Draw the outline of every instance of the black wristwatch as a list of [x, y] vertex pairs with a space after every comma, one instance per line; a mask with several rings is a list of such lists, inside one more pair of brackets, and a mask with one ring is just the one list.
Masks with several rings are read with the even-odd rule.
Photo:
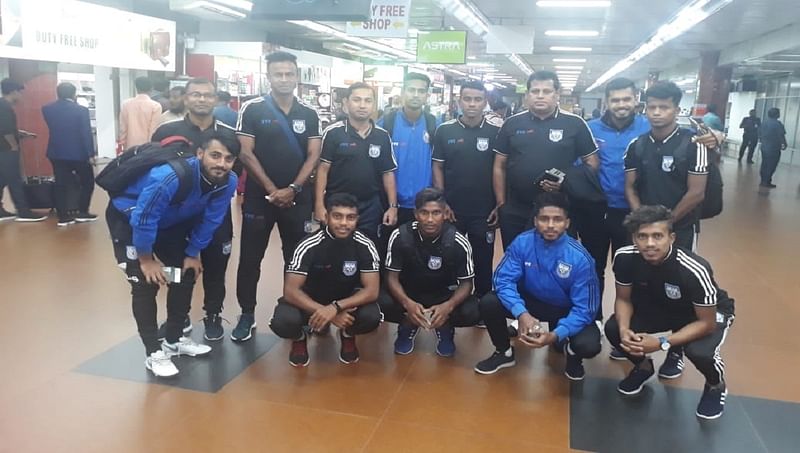
[[337, 314], [341, 313], [343, 310], [344, 309], [340, 306], [338, 301], [336, 300], [335, 299], [332, 303], [332, 305], [336, 308]]
[[290, 188], [297, 194], [301, 193], [303, 189], [304, 188], [300, 185], [296, 185], [298, 184], [291, 183], [290, 185], [289, 183], [289, 188]]

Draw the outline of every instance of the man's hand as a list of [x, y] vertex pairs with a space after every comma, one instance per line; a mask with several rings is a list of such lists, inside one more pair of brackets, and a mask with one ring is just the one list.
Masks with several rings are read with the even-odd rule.
[[497, 205], [490, 213], [487, 219], [487, 225], [489, 229], [496, 229], [499, 225], [499, 211], [502, 205]]
[[530, 340], [536, 335], [540, 335], [541, 329], [540, 322], [529, 313], [525, 311], [518, 319], [519, 322], [518, 329], [519, 334], [518, 339], [524, 344], [530, 347], [537, 347]]
[[554, 332], [544, 332], [530, 338], [525, 338], [527, 344], [532, 347], [537, 348], [542, 348], [557, 342], [558, 338]]
[[641, 355], [644, 355], [659, 351], [661, 347], [661, 342], [657, 337], [643, 333], [636, 333], [635, 335], [641, 339], [639, 343], [642, 353]]
[[693, 139], [694, 142], [701, 144], [705, 146], [709, 149], [715, 149], [724, 142], [726, 136], [723, 132], [712, 129], [709, 129], [704, 132], [700, 131]]
[[454, 224], [458, 221], [457, 220], [454, 210], [448, 205], [446, 205], [445, 214], [445, 220]]
[[332, 304], [319, 307], [312, 315], [309, 320], [309, 325], [313, 331], [320, 331], [336, 318], [337, 314], [336, 307]]
[[442, 327], [447, 321], [454, 308], [452, 304], [448, 301], [431, 307], [432, 314], [431, 319], [430, 328], [435, 329]]
[[268, 201], [274, 205], [278, 206], [280, 208], [288, 208], [293, 206], [294, 200], [296, 194], [294, 190], [290, 188], [283, 188], [275, 191], [270, 194]]
[[397, 223], [397, 208], [391, 207], [386, 210], [383, 216], [383, 220], [382, 221], [383, 225], [392, 226]]
[[141, 255], [139, 258], [139, 263], [141, 271], [144, 276], [147, 283], [151, 284], [162, 285], [167, 283], [167, 279], [162, 268], [162, 264], [155, 259], [152, 255]]
[[182, 268], [183, 272], [185, 276], [188, 270], [194, 270], [194, 277], [195, 279], [201, 274], [203, 270], [201, 261], [199, 257], [185, 257]]
[[320, 205], [315, 208], [314, 212], [314, 216], [317, 221], [324, 225], [326, 222], [326, 218], [327, 212], [324, 206]]
[[561, 183], [545, 179], [545, 180], [541, 181], [540, 186], [545, 192], [559, 192], [561, 188]]
[[405, 307], [407, 314], [407, 319], [413, 324], [419, 327], [425, 328], [429, 328], [429, 324], [424, 312], [425, 310], [424, 306], [413, 301], [405, 305]]
[[636, 356], [643, 356], [644, 354], [642, 346], [642, 340], [641, 336], [629, 329], [620, 329], [621, 344], [621, 348], [626, 352], [631, 355]]
[[354, 322], [355, 318], [351, 313], [355, 311], [355, 309], [351, 309], [342, 312], [335, 316], [331, 323], [338, 328], [343, 330], [352, 326]]

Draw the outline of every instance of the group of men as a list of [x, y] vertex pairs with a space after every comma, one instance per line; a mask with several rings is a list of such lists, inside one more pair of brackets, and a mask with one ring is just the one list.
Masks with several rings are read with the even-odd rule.
[[[486, 111], [487, 91], [481, 83], [465, 82], [460, 93], [461, 117], [437, 126], [423, 111], [431, 81], [421, 73], [406, 76], [402, 109], [385, 115], [381, 126], [370, 119], [376, 104], [373, 88], [360, 82], [349, 87], [344, 102], [347, 118], [321, 132], [315, 111], [294, 98], [298, 68], [294, 55], [279, 51], [266, 57], [271, 93], [243, 104], [235, 131], [214, 117], [215, 87], [210, 81], [195, 78], [185, 86], [186, 117], [162, 124], [150, 139], [166, 145], [177, 135], [189, 141], [196, 155], [187, 161], [192, 182], [187, 190], [174, 164], [158, 165], [111, 199], [106, 214], [116, 256], [132, 287], [134, 315], [146, 349], [146, 367], [159, 377], [178, 374], [171, 356], [208, 354], [212, 348], [184, 336], [193, 327], [188, 316], [194, 282], [202, 272], [205, 296], [204, 339], [215, 342], [224, 336], [220, 315], [225, 294], [224, 276], [232, 246], [230, 199], [238, 182], [232, 166], [238, 156], [249, 175], [242, 205], [242, 226], [236, 290], [241, 312], [230, 338], [238, 343], [252, 339], [261, 265], [272, 229], [277, 223], [283, 247], [283, 291], [269, 324], [278, 336], [291, 340], [290, 365], [309, 365], [308, 339], [338, 327], [341, 363], [354, 363], [360, 359], [355, 337], [375, 330], [382, 320], [399, 324], [393, 350], [399, 355], [411, 354], [420, 329], [436, 333], [436, 353], [444, 358], [456, 354], [455, 329], [484, 322], [496, 351], [475, 366], [476, 373], [491, 374], [516, 363], [510, 337], [517, 336], [517, 344], [535, 348], [549, 347], [566, 355], [565, 375], [574, 381], [584, 379], [583, 360], [599, 354], [602, 284], [610, 247], [615, 256], [616, 301], [605, 331], [618, 356], [635, 364], [618, 388], [622, 394], [637, 394], [655, 372], [648, 353], [670, 351], [657, 375], [671, 379], [681, 375], [684, 351], [708, 381], [696, 413], [702, 419], [721, 416], [726, 393], [720, 347], [733, 320], [733, 301], [716, 285], [709, 264], [693, 253], [712, 151], [721, 136], [699, 135], [677, 126], [681, 91], [673, 83], [659, 82], [645, 92], [647, 119], [634, 114], [639, 91], [626, 79], [613, 80], [606, 88], [607, 114], [587, 124], [580, 117], [558, 110], [560, 84], [555, 73], [539, 70], [528, 79], [527, 110], [502, 122]], [[158, 329], [155, 299], [159, 284], [168, 284], [167, 322]], [[493, 272], [495, 229], [500, 228], [505, 254]], [[509, 329], [506, 319], [517, 319], [518, 327]]]

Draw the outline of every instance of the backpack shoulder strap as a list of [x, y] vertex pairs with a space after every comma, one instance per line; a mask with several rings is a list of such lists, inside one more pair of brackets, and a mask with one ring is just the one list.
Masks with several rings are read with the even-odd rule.
[[431, 142], [435, 134], [437, 125], [436, 124], [436, 119], [434, 115], [427, 113], [425, 115], [426, 126]]
[[396, 119], [397, 113], [397, 109], [391, 109], [384, 117], [384, 125], [383, 129], [384, 129], [388, 132], [389, 136], [393, 139], [393, 134], [394, 124]]
[[170, 203], [172, 205], [178, 205], [184, 202], [188, 197], [193, 187], [193, 174], [192, 169], [187, 160], [182, 158], [168, 160], [170, 166], [177, 175], [179, 187]]

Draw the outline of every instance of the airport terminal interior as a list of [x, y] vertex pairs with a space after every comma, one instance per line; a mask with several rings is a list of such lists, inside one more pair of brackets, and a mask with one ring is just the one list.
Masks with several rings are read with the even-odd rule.
[[[204, 340], [203, 284], [195, 285], [190, 313], [193, 341], [213, 347], [206, 357], [174, 357], [179, 375], [159, 378], [143, 366], [145, 354], [131, 310], [131, 286], [115, 261], [105, 214], [110, 196], [97, 186], [89, 206], [98, 221], [57, 226], [61, 220], [51, 205], [33, 211], [48, 218], [41, 222], [0, 221], [0, 421], [0, 453], [55, 452], [420, 452], [787, 453], [800, 451], [800, 368], [793, 331], [800, 317], [798, 268], [800, 220], [800, 4], [795, 0], [611, 0], [607, 1], [467, 0], [308, 0], [211, 0], [200, 2], [173, 0], [11, 0], [0, 5], [0, 75], [26, 86], [15, 108], [18, 128], [37, 135], [20, 139], [25, 184], [54, 175], [46, 156], [49, 132], [40, 108], [56, 99], [56, 85], [67, 81], [78, 86], [77, 103], [89, 108], [97, 156], [95, 173], [124, 149], [118, 141], [120, 106], [134, 94], [134, 80], [142, 76], [183, 87], [190, 78], [203, 77], [233, 96], [230, 106], [240, 113], [246, 101], [270, 93], [266, 55], [278, 50], [298, 55], [296, 97], [315, 109], [324, 124], [336, 121], [347, 85], [364, 81], [375, 91], [375, 115], [402, 101], [405, 73], [424, 72], [430, 79], [427, 111], [446, 121], [459, 115], [459, 87], [471, 80], [485, 83], [490, 109], [504, 117], [528, 109], [528, 75], [553, 70], [561, 80], [560, 110], [590, 120], [606, 113], [605, 83], [624, 76], [643, 89], [663, 81], [675, 82], [682, 92], [678, 124], [689, 127], [714, 109], [723, 125], [719, 167], [723, 182], [723, 213], [701, 221], [696, 252], [711, 264], [716, 282], [735, 299], [736, 317], [721, 346], [728, 394], [723, 416], [709, 421], [694, 416], [705, 380], [688, 360], [679, 379], [651, 379], [637, 396], [621, 396], [616, 387], [631, 369], [629, 362], [611, 360], [608, 339], [602, 338], [602, 353], [585, 361], [585, 379], [573, 382], [564, 376], [565, 356], [550, 348], [530, 349], [515, 340], [516, 366], [485, 376], [472, 368], [495, 351], [485, 328], [455, 328], [455, 356], [439, 357], [433, 331], [421, 329], [412, 354], [395, 354], [396, 325], [384, 321], [375, 332], [358, 336], [359, 362], [341, 364], [337, 329], [309, 337], [310, 365], [296, 368], [287, 361], [292, 344], [270, 331], [270, 318], [283, 291], [284, 269], [280, 234], [274, 229], [262, 264], [252, 340], [236, 343], [229, 337], [241, 312], [236, 294], [244, 194], [231, 199], [234, 238], [226, 277], [222, 340]], [[763, 122], [777, 107], [787, 140], [769, 188], [762, 179], [762, 143], [755, 148], [752, 164], [742, 157], [743, 121], [752, 109]], [[72, 49], [49, 50], [30, 33], [53, 25], [54, 42], [78, 35]], [[602, 305], [606, 320], [614, 312], [615, 279], [608, 263]], [[100, 22], [130, 30], [115, 37], [116, 53], [103, 46], [110, 35]], [[166, 319], [165, 290], [158, 295], [158, 323]], [[6, 187], [0, 207], [14, 211], [13, 196]], [[139, 56], [143, 45], [136, 27], [149, 31], [149, 49]], [[494, 265], [504, 256], [500, 240], [496, 240]], [[659, 350], [652, 354], [657, 367], [667, 354]]]

